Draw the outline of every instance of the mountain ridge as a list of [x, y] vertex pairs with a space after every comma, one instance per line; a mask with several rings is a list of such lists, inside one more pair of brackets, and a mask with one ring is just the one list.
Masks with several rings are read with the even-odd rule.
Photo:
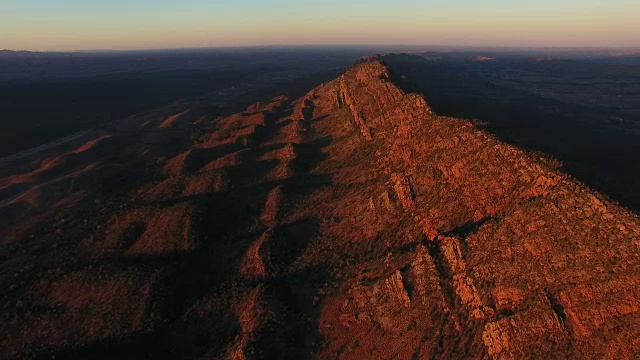
[[[0, 341], [2, 351], [18, 358], [30, 352], [71, 358], [103, 351], [104, 356], [210, 357], [233, 359], [273, 357], [364, 358], [557, 357], [608, 358], [637, 356], [640, 278], [634, 273], [639, 264], [640, 222], [639, 217], [559, 171], [557, 161], [507, 145], [465, 120], [434, 115], [423, 96], [406, 93], [396, 85], [382, 55], [362, 58], [338, 78], [319, 86], [300, 99], [275, 98], [219, 120], [194, 110], [122, 125], [128, 133], [112, 129], [86, 135], [76, 148], [30, 167], [30, 172], [1, 177], [0, 190], [13, 199], [0, 207], [0, 214], [24, 212], [4, 227], [3, 269], [23, 268], [16, 278], [3, 275], [1, 283], [12, 290], [3, 297], [3, 333], [14, 334]], [[114, 169], [128, 162], [135, 165], [154, 163], [152, 179], [142, 176], [112, 201], [91, 195], [98, 184], [111, 181]], [[98, 216], [82, 218], [75, 209], [96, 209]], [[43, 255], [38, 245], [52, 251]]]

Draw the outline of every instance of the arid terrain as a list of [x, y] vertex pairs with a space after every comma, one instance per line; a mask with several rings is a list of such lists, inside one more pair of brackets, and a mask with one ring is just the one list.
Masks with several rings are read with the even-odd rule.
[[365, 48], [340, 48], [255, 47], [251, 48], [198, 49], [147, 51], [49, 53], [0, 51], [0, 158], [33, 148], [57, 139], [75, 135], [81, 131], [141, 113], [155, 111], [159, 108], [191, 101], [190, 107], [209, 107], [208, 112], [216, 116], [236, 106], [235, 112], [269, 95], [278, 97], [284, 89], [289, 96], [298, 97], [319, 83], [334, 78], [340, 71], [358, 58], [372, 52]]
[[1, 358], [112, 359], [164, 358], [169, 359], [403, 359], [522, 358], [633, 359], [640, 357], [640, 219], [636, 213], [567, 174], [557, 158], [508, 143], [476, 122], [442, 115], [430, 107], [430, 97], [408, 92], [400, 61], [409, 55], [364, 57], [338, 76], [293, 99], [283, 96], [262, 100], [235, 114], [182, 103], [92, 128], [44, 150], [0, 163], [0, 347]]
[[640, 211], [640, 164], [636, 158], [640, 151], [640, 64], [631, 56], [601, 57], [597, 54], [559, 54], [538, 52], [493, 52], [484, 50], [476, 52], [442, 53], [424, 53], [422, 57], [395, 57], [388, 62], [403, 90], [423, 94], [435, 112], [443, 115], [473, 119], [479, 127], [498, 136], [501, 140], [525, 149], [543, 152], [562, 162], [562, 171], [570, 174], [635, 211]]

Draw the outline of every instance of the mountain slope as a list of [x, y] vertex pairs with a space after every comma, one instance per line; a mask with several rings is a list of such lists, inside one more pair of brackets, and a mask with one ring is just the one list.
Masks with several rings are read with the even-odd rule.
[[[59, 357], [276, 358], [521, 358], [525, 357], [630, 358], [638, 355], [640, 329], [639, 218], [558, 171], [555, 161], [506, 145], [466, 121], [434, 115], [422, 97], [405, 93], [393, 84], [383, 56], [362, 59], [337, 79], [322, 85], [296, 101], [280, 98], [251, 106], [245, 112], [216, 120], [188, 113], [144, 123], [136, 138], [155, 139], [129, 150], [139, 164], [154, 164], [152, 178], [142, 178], [121, 195], [94, 195], [110, 151], [73, 161], [69, 160], [104, 143], [123, 141], [122, 133], [103, 134], [27, 173], [7, 176], [0, 183], [13, 200], [2, 205], [22, 208], [26, 217], [8, 216], [2, 264], [2, 284], [10, 290], [3, 298], [1, 351], [14, 357], [55, 355]], [[87, 173], [94, 181], [71, 186], [72, 191], [43, 193], [36, 188], [78, 178]], [[160, 141], [176, 125], [195, 132], [193, 140]], [[68, 224], [69, 218], [79, 219], [78, 209], [94, 212], [80, 225]]]

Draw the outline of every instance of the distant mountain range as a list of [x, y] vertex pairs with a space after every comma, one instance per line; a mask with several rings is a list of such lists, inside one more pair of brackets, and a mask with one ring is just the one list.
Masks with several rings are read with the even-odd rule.
[[3, 49], [4, 50], [0, 50], [0, 57], [12, 57], [31, 56], [39, 53], [36, 52], [26, 51], [17, 51], [13, 50]]

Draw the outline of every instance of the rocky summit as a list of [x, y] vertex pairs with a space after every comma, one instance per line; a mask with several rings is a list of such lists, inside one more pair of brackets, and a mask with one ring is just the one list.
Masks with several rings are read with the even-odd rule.
[[277, 98], [252, 105], [243, 112], [217, 118], [197, 109], [131, 120], [84, 133], [48, 153], [48, 158], [0, 164], [0, 191], [7, 200], [0, 204], [1, 235], [0, 352], [3, 358], [36, 358], [335, 359], [401, 359], [522, 358], [632, 359], [640, 356], [640, 217], [561, 172], [558, 160], [514, 147], [481, 130], [470, 121], [436, 115], [423, 97], [399, 89], [382, 55], [359, 60], [336, 79], [319, 86], [300, 99]]

